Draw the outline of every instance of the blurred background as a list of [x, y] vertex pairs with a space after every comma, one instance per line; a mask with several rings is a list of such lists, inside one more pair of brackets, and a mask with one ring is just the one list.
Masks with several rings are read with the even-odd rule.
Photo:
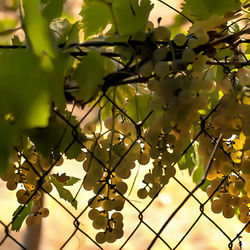
[[[42, 236], [40, 246], [40, 250], [53, 250], [61, 247], [74, 231], [75, 228], [73, 224], [74, 220], [58, 203], [46, 195], [44, 206], [49, 208], [50, 214], [42, 223]], [[154, 231], [158, 232], [162, 225], [176, 208], [189, 193], [172, 178], [169, 183], [146, 211], [143, 215], [143, 219]], [[228, 249], [228, 240], [206, 217], [202, 217], [177, 249], [183, 250], [203, 249], [202, 250]], [[161, 235], [164, 240], [171, 246], [175, 246], [185, 234], [200, 214], [200, 210], [199, 203], [193, 198], [192, 197], [176, 215]], [[19, 205], [16, 199], [16, 191], [10, 191], [6, 189], [4, 181], [0, 180], [0, 219], [3, 223], [7, 224], [11, 221], [13, 213]], [[124, 237], [112, 244], [103, 244], [103, 249], [118, 249], [124, 242], [139, 223], [138, 213], [127, 201], [123, 211], [125, 232]], [[143, 177], [150, 167], [150, 163], [145, 166], [138, 166], [132, 170], [132, 175], [126, 182], [131, 189], [135, 179], [135, 184], [128, 198], [141, 210], [150, 202], [150, 199], [141, 200], [137, 198], [136, 192], [141, 186], [141, 182]], [[210, 210], [210, 203], [207, 203], [204, 212], [222, 228], [230, 238], [234, 238], [238, 232], [240, 232], [243, 226], [236, 217], [230, 219], [226, 219], [220, 214], [213, 214]], [[18, 13], [14, 10], [5, 6], [12, 6], [13, 0], [0, 0], [0, 33], [3, 29], [18, 27], [19, 25]], [[129, 250], [138, 249], [146, 249], [154, 237], [154, 233], [142, 223], [139, 228], [129, 241], [124, 248]], [[149, 19], [157, 25], [158, 18], [162, 17], [161, 25], [173, 25], [176, 12], [156, 0], [151, 0], [155, 5]], [[85, 191], [82, 187], [78, 197], [78, 210], [76, 211], [71, 205], [60, 198], [55, 188], [51, 194], [55, 197], [68, 209], [77, 217], [82, 210], [86, 208], [88, 200], [93, 196], [93, 192]], [[78, 231], [64, 248], [68, 250], [76, 250], [80, 249], [93, 250], [98, 248], [88, 238]], [[69, 160], [65, 160], [62, 166], [54, 168], [53, 172], [83, 178], [84, 172], [81, 163]], [[82, 5], [82, 0], [68, 0], [65, 5], [65, 16], [70, 16], [76, 19], [80, 19], [79, 13]], [[89, 209], [80, 217], [80, 228], [94, 238], [97, 231], [92, 227], [91, 221], [87, 216]], [[190, 190], [195, 186], [187, 171], [177, 171], [176, 178]], [[242, 249], [250, 249], [250, 238], [247, 233], [243, 233], [240, 241], [236, 239], [234, 249], [240, 249], [239, 242], [242, 244]], [[13, 240], [7, 238], [0, 248], [6, 250], [21, 249]], [[11, 232], [12, 236], [22, 243], [26, 230], [25, 222], [20, 232]], [[203, 203], [207, 198], [207, 194], [199, 190], [194, 195]], [[168, 0], [167, 3], [177, 9], [180, 9], [181, 1], [177, 0]], [[168, 249], [167, 246], [158, 239], [153, 249]], [[74, 196], [82, 183], [81, 181], [70, 188]], [[5, 235], [5, 229], [0, 223], [0, 242]], [[76, 110], [76, 114], [79, 118], [84, 116], [85, 110]], [[23, 38], [22, 30], [18, 30], [16, 34]], [[10, 39], [0, 37], [1, 43], [5, 43], [4, 39]], [[128, 197], [128, 191], [125, 196]]]

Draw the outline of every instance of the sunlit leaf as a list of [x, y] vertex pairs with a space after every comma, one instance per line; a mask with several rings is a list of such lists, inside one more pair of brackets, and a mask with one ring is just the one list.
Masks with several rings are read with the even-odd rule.
[[[26, 217], [30, 214], [32, 207], [32, 201], [31, 201], [26, 205], [20, 205], [13, 214], [13, 217], [17, 216], [13, 222], [12, 225], [11, 230], [14, 231], [19, 231]], [[23, 209], [21, 212], [22, 207]]]

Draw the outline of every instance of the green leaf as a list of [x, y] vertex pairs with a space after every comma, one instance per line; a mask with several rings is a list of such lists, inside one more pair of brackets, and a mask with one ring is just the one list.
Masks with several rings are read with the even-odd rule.
[[51, 176], [51, 183], [54, 185], [58, 192], [60, 197], [65, 200], [71, 203], [72, 206], [76, 209], [77, 209], [77, 202], [74, 198], [70, 191], [64, 188], [64, 184], [60, 182], [53, 176]]
[[112, 4], [112, 8], [114, 15], [114, 24], [117, 25], [117, 28], [120, 35], [130, 35], [139, 31], [144, 31], [147, 23], [150, 12], [152, 10], [153, 6], [150, 1], [151, 0], [141, 0], [139, 6], [139, 1], [137, 0], [113, 0]]
[[231, 12], [236, 10], [240, 8], [240, 4], [241, 4], [239, 0], [185, 0], [182, 6], [182, 13], [187, 16], [191, 18], [193, 20], [197, 20], [195, 19], [202, 20], [207, 19], [211, 16], [215, 14], [222, 16], [228, 12]]
[[189, 171], [193, 171], [192, 170], [195, 166], [196, 165], [193, 157], [194, 150], [194, 146], [192, 145], [188, 150], [182, 157], [178, 163], [179, 169], [181, 170], [185, 169], [189, 169]]
[[25, 26], [24, 29], [29, 40], [34, 50], [37, 55], [42, 56], [46, 53], [48, 55], [53, 59], [56, 55], [56, 47], [52, 42], [51, 36], [47, 20], [43, 17], [42, 17], [40, 9], [40, 0], [27, 0], [23, 1], [23, 6], [25, 14], [25, 17], [24, 22]]
[[47, 5], [43, 8], [42, 12], [42, 16], [46, 18], [48, 21], [49, 22], [53, 20], [55, 18], [61, 16], [63, 9], [63, 5], [65, 1], [66, 0], [50, 0], [52, 1], [47, 1]]
[[[30, 201], [27, 205], [23, 206], [24, 205], [20, 205], [13, 214], [13, 217], [17, 216], [13, 222], [12, 225], [11, 230], [14, 231], [19, 231], [21, 227], [23, 222], [28, 215], [30, 214], [32, 207], [32, 201]], [[21, 212], [22, 207], [23, 209]]]
[[138, 122], [143, 121], [150, 112], [151, 111], [150, 108], [149, 103], [151, 99], [151, 96], [148, 94], [144, 94], [140, 95], [135, 95], [131, 98], [128, 100], [127, 109], [127, 113], [134, 121]]
[[100, 1], [92, 0], [94, 1], [89, 1], [84, 3], [82, 10], [80, 14], [82, 17], [83, 27], [85, 39], [93, 35], [100, 34], [106, 27], [109, 23], [112, 23], [112, 17], [111, 10], [110, 6], [106, 3]]
[[54, 36], [57, 43], [57, 44], [61, 44], [65, 42], [70, 31], [72, 27], [72, 26], [68, 19], [67, 18], [61, 19], [63, 18], [56, 18], [58, 19], [54, 19], [50, 24], [50, 28], [52, 31]]
[[87, 56], [84, 57], [80, 63], [79, 63], [77, 68], [73, 77], [76, 82], [78, 83], [79, 87], [79, 89], [77, 93], [76, 91], [76, 96], [81, 100], [87, 101], [97, 95], [100, 86], [102, 86], [103, 82], [103, 78], [105, 75], [105, 60], [101, 55], [99, 52], [94, 51], [90, 51]]
[[0, 78], [0, 103], [1, 107], [0, 114], [4, 115], [11, 113], [14, 117], [16, 123], [25, 128], [38, 126], [42, 127], [47, 125], [50, 112], [50, 102], [49, 98], [50, 94], [49, 87], [50, 82], [49, 75], [44, 72], [37, 57], [27, 50], [19, 50], [17, 51], [5, 51], [0, 54], [0, 63], [1, 67]]
[[67, 176], [65, 173], [60, 175], [58, 174], [53, 174], [53, 178], [54, 176], [57, 180], [58, 181], [64, 185], [62, 186], [71, 186], [78, 182], [80, 179], [75, 177], [71, 177]]
[[[71, 127], [61, 118], [56, 115], [51, 116], [49, 124], [46, 128], [37, 128], [27, 131], [27, 132], [33, 143], [35, 143], [37, 149], [45, 158], [49, 157], [52, 149], [56, 157], [62, 153], [66, 153], [65, 154], [68, 159], [74, 159], [81, 151], [81, 145], [76, 141], [72, 144], [73, 140], [74, 140]], [[70, 112], [65, 111], [64, 117], [74, 126], [78, 123], [74, 116], [70, 116]], [[83, 142], [85, 138], [84, 136], [78, 128], [78, 138], [82, 138]], [[65, 151], [69, 145], [71, 145], [69, 149], [65, 152]]]

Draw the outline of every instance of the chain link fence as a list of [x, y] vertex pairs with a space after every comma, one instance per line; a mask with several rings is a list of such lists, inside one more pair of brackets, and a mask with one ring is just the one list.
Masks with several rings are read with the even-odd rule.
[[[229, 249], [242, 249], [242, 236], [244, 229], [250, 222], [246, 223], [235, 235], [228, 235], [216, 220], [205, 211], [210, 210], [210, 197], [219, 190], [228, 177], [224, 177], [212, 194], [205, 200], [201, 200], [196, 194], [198, 189], [205, 183], [206, 173], [198, 185], [192, 189], [176, 177], [171, 178], [177, 194], [184, 191], [186, 195], [182, 202], [176, 205], [175, 211], [168, 211], [167, 207], [163, 218], [157, 222], [157, 227], [152, 226], [148, 219], [145, 219], [145, 214], [153, 215], [154, 211], [151, 211], [152, 204], [156, 202], [162, 192], [166, 192], [167, 190], [163, 191], [164, 185], [161, 188], [148, 203], [141, 199], [141, 203], [138, 207], [138, 202], [121, 192], [114, 186], [111, 188], [125, 200], [125, 206], [129, 208], [132, 212], [137, 214], [137, 221], [129, 233], [127, 232], [119, 241], [119, 249], [125, 249], [128, 245], [134, 235], [143, 227], [150, 231], [151, 237], [144, 240], [148, 243], [147, 249], [153, 248], [160, 242], [164, 249], [185, 249], [185, 240], [194, 228], [199, 226], [199, 221], [204, 220], [209, 224], [213, 224], [213, 229], [220, 234], [227, 240]], [[139, 140], [145, 141], [141, 129], [144, 124], [154, 111], [151, 111], [142, 122], [138, 123], [125, 113], [121, 107], [116, 103], [104, 91], [99, 99], [86, 111], [78, 118], [78, 124], [71, 124], [71, 116], [66, 119], [57, 109], [53, 109], [53, 113], [64, 123], [65, 129], [71, 132], [71, 142], [66, 148], [64, 153], [71, 149], [72, 145], [78, 144], [86, 152], [101, 165], [106, 172], [110, 174], [122, 163], [133, 146]], [[131, 146], [124, 152], [120, 159], [112, 170], [107, 169], [105, 163], [95, 156], [95, 151], [91, 151], [84, 143], [78, 134], [78, 128], [89, 119], [89, 115], [100, 117], [102, 110], [101, 102], [108, 103], [120, 114], [134, 126], [137, 134]], [[47, 192], [42, 185], [44, 179], [54, 170], [56, 162], [41, 176], [37, 181], [37, 185], [34, 191], [27, 201], [26, 204], [42, 190], [47, 198], [55, 201], [57, 207], [61, 207], [67, 215], [71, 217], [72, 222], [68, 227], [72, 228], [72, 233], [64, 242], [59, 249], [66, 249], [73, 237], [77, 234], [89, 241], [94, 245], [91, 249], [105, 249], [102, 244], [98, 244], [90, 229], [91, 225], [83, 227], [81, 221], [84, 216], [84, 224], [90, 224], [90, 220], [86, 218], [91, 205], [91, 201], [80, 211], [73, 212], [66, 207], [61, 199]], [[186, 230], [177, 243], [173, 243], [165, 231], [171, 222], [174, 222], [177, 214], [182, 214], [182, 210], [188, 203], [190, 198], [197, 205], [193, 207], [195, 217], [190, 225]], [[201, 136], [209, 137], [214, 149], [207, 167], [208, 171], [213, 163], [213, 158], [216, 151], [221, 151], [227, 154], [221, 145], [220, 138], [213, 138], [207, 129], [209, 126], [208, 119], [217, 109], [220, 104], [218, 103], [215, 107], [206, 117], [201, 120], [200, 127], [200, 132], [195, 136], [193, 140], [183, 152], [182, 155], [186, 154], [188, 150], [197, 139]], [[26, 206], [23, 206], [8, 224], [3, 222], [0, 217], [1, 229], [3, 237], [0, 242], [0, 248], [5, 250], [5, 243], [7, 239], [12, 241], [16, 244], [16, 248], [20, 247], [26, 249], [21, 240], [17, 240], [10, 229], [13, 222], [18, 219], [19, 215]], [[26, 156], [19, 152], [20, 155], [26, 159], [36, 174], [36, 169]], [[94, 196], [97, 197], [104, 187], [104, 184]], [[226, 248], [218, 242], [218, 249]], [[112, 249], [112, 243], [104, 246], [109, 246], [107, 249]], [[126, 217], [123, 221], [126, 228]], [[150, 168], [151, 163], [149, 163], [146, 168]], [[137, 178], [135, 182], [141, 182]], [[75, 108], [74, 104], [71, 113]], [[66, 134], [62, 133], [62, 138]], [[79, 175], [83, 176], [83, 172]], [[231, 227], [235, 227], [232, 223]], [[136, 168], [139, 168], [138, 163]]]

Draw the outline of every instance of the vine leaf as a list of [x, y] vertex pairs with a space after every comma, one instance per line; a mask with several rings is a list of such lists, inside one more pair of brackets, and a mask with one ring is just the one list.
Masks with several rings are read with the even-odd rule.
[[67, 173], [64, 173], [60, 175], [58, 174], [53, 174], [53, 177], [55, 177], [57, 181], [58, 181], [64, 185], [65, 186], [69, 186], [73, 185], [79, 181], [81, 179], [74, 177], [70, 177], [65, 174]]
[[[57, 179], [59, 177], [55, 177], [53, 174], [51, 177], [51, 183], [54, 185], [58, 192], [60, 197], [61, 198], [67, 201], [76, 209], [77, 209], [77, 202], [74, 198], [70, 191], [63, 186], [67, 185]], [[75, 181], [71, 181], [72, 184]], [[74, 178], [73, 176], [72, 178]]]
[[[13, 214], [13, 217], [17, 216], [13, 222], [12, 225], [11, 230], [14, 231], [19, 231], [21, 227], [23, 222], [28, 215], [30, 214], [32, 207], [32, 201], [31, 201], [26, 205], [20, 205]], [[23, 209], [21, 212], [22, 207]]]
[[55, 18], [61, 16], [63, 9], [63, 5], [65, 1], [66, 0], [54, 0], [52, 1], [46, 1], [47, 3], [45, 7], [43, 8], [42, 12], [42, 16], [46, 18], [48, 21], [49, 22], [53, 20]]
[[85, 39], [92, 35], [98, 34], [102, 32], [109, 23], [112, 23], [112, 19], [111, 10], [109, 6], [105, 3], [100, 1], [92, 0], [94, 1], [83, 1], [85, 2], [81, 11], [80, 14], [82, 17], [83, 27], [85, 38]]
[[[74, 159], [81, 151], [81, 146], [78, 142], [74, 141], [72, 133], [72, 129], [60, 118], [55, 116], [51, 116], [48, 126], [44, 128], [36, 128], [28, 131], [28, 134], [32, 141], [32, 142], [36, 144], [37, 149], [41, 152], [44, 157], [49, 158], [52, 149], [55, 156], [59, 156], [60, 154], [65, 153], [65, 155], [68, 159]], [[64, 116], [66, 120], [70, 120], [70, 122], [73, 126], [79, 123], [75, 118], [75, 117], [70, 115], [71, 113], [66, 110]], [[86, 139], [78, 128], [78, 137], [83, 141]], [[69, 145], [71, 145], [69, 149], [68, 147]], [[68, 148], [66, 152], [64, 151]]]
[[76, 93], [77, 98], [81, 99], [79, 100], [87, 101], [97, 95], [99, 89], [98, 89], [103, 83], [103, 78], [105, 75], [105, 60], [101, 55], [99, 52], [94, 51], [90, 51], [87, 56], [85, 56], [79, 64], [75, 72], [73, 77], [76, 82], [77, 82], [79, 86], [79, 90]]
[[195, 149], [193, 145], [188, 149], [188, 150], [182, 157], [178, 163], [179, 169], [181, 170], [188, 169], [190, 174], [192, 172], [196, 165], [195, 159], [194, 157], [195, 153]]
[[189, 0], [185, 0], [182, 6], [182, 13], [187, 16], [191, 18], [192, 20], [196, 19], [200, 20], [207, 19], [214, 14], [221, 16], [228, 12], [234, 11], [240, 8], [240, 4], [241, 4], [239, 0]]
[[24, 29], [28, 38], [31, 43], [32, 47], [37, 55], [42, 56], [40, 57], [44, 56], [44, 52], [52, 58], [55, 58], [56, 54], [56, 47], [53, 43], [51, 37], [47, 20], [42, 16], [40, 9], [40, 0], [25, 0], [27, 1], [23, 1], [23, 6], [25, 14], [25, 17], [24, 21], [25, 25], [25, 29]]
[[118, 31], [120, 35], [130, 35], [138, 32], [139, 31], [144, 31], [147, 23], [150, 12], [153, 8], [153, 6], [150, 1], [151, 0], [141, 0], [139, 5], [138, 0], [113, 0], [112, 5], [113, 10], [115, 19], [114, 22], [116, 22], [118, 27]]

